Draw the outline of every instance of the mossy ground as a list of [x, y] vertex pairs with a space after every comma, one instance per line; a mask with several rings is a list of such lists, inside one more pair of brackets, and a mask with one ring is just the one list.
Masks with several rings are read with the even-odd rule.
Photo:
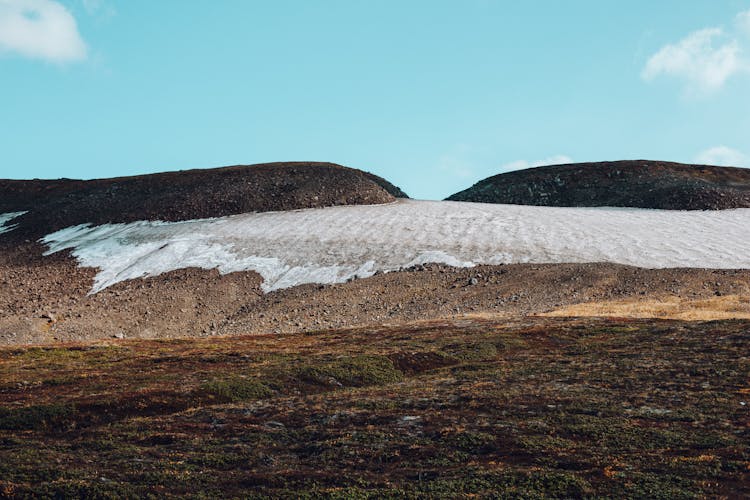
[[290, 335], [156, 341], [122, 341], [112, 344], [0, 350], [0, 497], [162, 498], [167, 497], [413, 498], [626, 497], [656, 498], [741, 497], [750, 495], [750, 364], [750, 323], [738, 321], [695, 323], [671, 321], [537, 318], [503, 323], [478, 319]]

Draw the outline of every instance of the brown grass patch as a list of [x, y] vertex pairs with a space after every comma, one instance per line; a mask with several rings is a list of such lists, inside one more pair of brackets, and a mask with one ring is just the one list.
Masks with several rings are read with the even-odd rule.
[[544, 317], [615, 317], [644, 319], [649, 318], [670, 319], [688, 321], [703, 321], [733, 319], [750, 319], [750, 297], [735, 295], [713, 297], [706, 299], [686, 299], [678, 297], [669, 297], [661, 299], [608, 301], [577, 304], [538, 314]]

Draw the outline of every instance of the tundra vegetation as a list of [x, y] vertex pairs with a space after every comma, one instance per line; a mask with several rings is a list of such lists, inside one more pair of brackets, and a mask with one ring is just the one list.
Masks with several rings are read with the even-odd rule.
[[750, 323], [743, 321], [684, 322], [675, 320], [536, 318], [502, 322], [488, 318], [467, 319], [295, 334], [177, 340], [128, 340], [48, 347], [0, 349], [0, 495], [7, 497], [161, 498], [168, 497], [421, 498], [490, 497], [631, 497], [654, 498], [736, 497], [750, 496], [749, 363]]

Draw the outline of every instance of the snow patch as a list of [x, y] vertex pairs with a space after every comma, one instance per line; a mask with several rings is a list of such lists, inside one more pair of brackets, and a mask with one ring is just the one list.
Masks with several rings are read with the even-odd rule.
[[8, 222], [28, 212], [24, 211], [20, 212], [16, 212], [6, 213], [0, 214], [0, 234], [11, 231], [17, 227], [17, 224], [12, 225], [8, 225]]
[[236, 271], [257, 271], [263, 278], [262, 288], [266, 292], [307, 283], [331, 284], [429, 262], [465, 267], [481, 264], [610, 262], [649, 268], [684, 267], [711, 268], [750, 268], [750, 209], [705, 212], [610, 208], [567, 208], [405, 200], [386, 205], [334, 207], [283, 212], [251, 213], [218, 218], [169, 223], [149, 221], [91, 227], [87, 225], [71, 227], [46, 236], [42, 241], [49, 246], [48, 255], [69, 248], [82, 266], [99, 268], [91, 294], [119, 282], [189, 267], [215, 269], [224, 274]]

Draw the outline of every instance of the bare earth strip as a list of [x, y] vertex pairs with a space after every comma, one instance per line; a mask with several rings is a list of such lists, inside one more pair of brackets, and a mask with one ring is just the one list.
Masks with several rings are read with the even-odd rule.
[[76, 261], [63, 253], [41, 258], [41, 248], [34, 243], [19, 250], [24, 256], [0, 251], [0, 344], [58, 343], [64, 341], [102, 339], [118, 336], [142, 338], [196, 337], [235, 334], [287, 333], [381, 323], [397, 324], [408, 321], [441, 318], [461, 318], [468, 314], [521, 315], [548, 312], [576, 304], [626, 300], [634, 301], [707, 300], [718, 295], [750, 298], [750, 271], [738, 270], [665, 269], [652, 270], [609, 264], [574, 264], [483, 266], [468, 269], [429, 265], [335, 285], [305, 285], [263, 294], [260, 276], [249, 271], [220, 275], [216, 270], [182, 269], [155, 277], [121, 282], [95, 295], [87, 295], [96, 270], [77, 267]]

